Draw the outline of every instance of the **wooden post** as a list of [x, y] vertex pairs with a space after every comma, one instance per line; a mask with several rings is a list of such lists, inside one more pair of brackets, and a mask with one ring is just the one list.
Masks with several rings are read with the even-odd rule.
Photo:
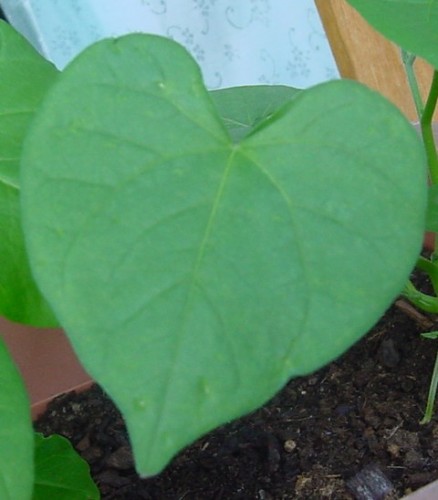
[[[334, 55], [339, 70], [342, 77], [356, 80], [380, 92], [401, 109], [410, 121], [417, 121], [418, 119], [400, 55], [400, 49], [377, 32], [363, 19], [361, 15], [344, 0], [315, 0], [322, 21]], [[418, 59], [415, 63], [415, 70], [424, 101], [428, 93], [433, 73], [432, 67], [422, 60]], [[438, 109], [435, 113], [434, 120], [438, 120]]]

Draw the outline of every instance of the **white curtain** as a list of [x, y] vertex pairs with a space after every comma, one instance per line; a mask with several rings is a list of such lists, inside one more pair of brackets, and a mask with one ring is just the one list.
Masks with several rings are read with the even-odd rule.
[[216, 88], [249, 84], [283, 84], [303, 88], [339, 76], [315, 7], [312, 0], [36, 0], [0, 0], [0, 4], [11, 22], [29, 38], [46, 57], [62, 68], [81, 50], [98, 39], [133, 32], [144, 32], [158, 34], [169, 37], [183, 44], [192, 54], [202, 68], [206, 85], [210, 88]]

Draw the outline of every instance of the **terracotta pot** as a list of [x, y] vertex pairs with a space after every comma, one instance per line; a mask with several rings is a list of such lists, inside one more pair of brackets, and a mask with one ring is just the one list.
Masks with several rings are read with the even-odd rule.
[[438, 499], [438, 480], [437, 480], [404, 497], [402, 500], [433, 500]]
[[61, 329], [47, 329], [35, 328], [13, 323], [0, 316], [0, 334], [5, 341], [23, 377], [31, 403], [33, 420], [44, 411], [48, 402], [55, 397], [65, 392], [83, 390], [91, 386], [92, 380], [82, 367], [73, 351], [69, 341]]
[[425, 249], [432, 251], [434, 249], [435, 245], [435, 234], [433, 233], [427, 232], [424, 237], [423, 245]]

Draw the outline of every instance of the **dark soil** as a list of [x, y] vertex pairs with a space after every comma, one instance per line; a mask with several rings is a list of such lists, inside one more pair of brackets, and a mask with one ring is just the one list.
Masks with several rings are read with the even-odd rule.
[[341, 358], [311, 376], [293, 380], [267, 405], [253, 414], [224, 426], [207, 435], [179, 454], [163, 473], [151, 479], [141, 480], [135, 473], [124, 423], [119, 413], [97, 386], [83, 394], [62, 396], [55, 401], [34, 427], [45, 434], [59, 433], [69, 438], [88, 463], [104, 499], [204, 500], [215, 499], [369, 499], [398, 498], [438, 478], [438, 416], [428, 425], [418, 424], [422, 417], [438, 342], [420, 338], [420, 332], [437, 328], [434, 317], [418, 314], [403, 301], [398, 301], [368, 335]]

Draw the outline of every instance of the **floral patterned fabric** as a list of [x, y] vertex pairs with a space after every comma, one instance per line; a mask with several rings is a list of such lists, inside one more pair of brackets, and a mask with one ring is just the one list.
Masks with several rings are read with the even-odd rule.
[[44, 55], [62, 67], [86, 46], [99, 39], [131, 32], [148, 32], [172, 38], [185, 46], [200, 64], [208, 88], [216, 88], [249, 84], [284, 84], [303, 88], [328, 79], [336, 78], [338, 73], [320, 21], [313, 0], [70, 0], [0, 0], [1, 5], [10, 21], [30, 39]]

